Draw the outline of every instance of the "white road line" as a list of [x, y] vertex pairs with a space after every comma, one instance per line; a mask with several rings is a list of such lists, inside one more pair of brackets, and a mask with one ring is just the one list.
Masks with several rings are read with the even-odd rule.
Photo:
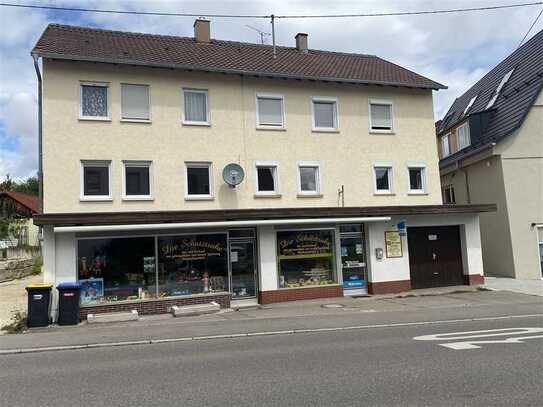
[[352, 326], [342, 327], [297, 329], [281, 331], [270, 331], [216, 335], [172, 338], [160, 339], [153, 339], [134, 341], [127, 341], [96, 343], [75, 345], [57, 346], [0, 350], [0, 356], [4, 355], [69, 350], [99, 348], [136, 345], [141, 345], [182, 342], [202, 340], [227, 339], [231, 339], [245, 337], [258, 337], [274, 335], [285, 335], [309, 333], [316, 333], [351, 330], [360, 330], [378, 328], [388, 328], [414, 326], [437, 325], [441, 324], [484, 321], [526, 318], [543, 317], [543, 314], [526, 314], [524, 315], [514, 315], [490, 317], [428, 321], [396, 323]]

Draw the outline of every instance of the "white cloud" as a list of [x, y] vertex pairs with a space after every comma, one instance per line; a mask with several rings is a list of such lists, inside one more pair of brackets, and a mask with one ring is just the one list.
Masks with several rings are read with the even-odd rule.
[[[538, 12], [535, 7], [472, 13], [403, 17], [336, 19], [277, 19], [277, 43], [283, 45], [293, 45], [296, 32], [308, 32], [310, 47], [333, 50], [374, 54], [411, 69], [449, 86], [448, 90], [435, 92], [435, 118], [440, 118], [455, 98], [462, 94], [486, 72], [513, 51]], [[2, 35], [0, 39], [0, 124], [9, 135], [18, 139], [18, 151], [0, 150], [0, 179], [8, 172], [14, 176], [23, 177], [34, 172], [37, 166], [36, 95], [36, 79], [29, 52], [48, 22], [57, 22], [124, 30], [191, 36], [193, 18], [136, 16], [105, 14], [58, 13], [24, 9], [2, 8], [0, 12]], [[365, 13], [391, 11], [424, 10], [484, 6], [488, 5], [487, 0], [378, 0], [359, 2], [344, 0], [315, 0], [237, 1], [196, 1], [143, 0], [135, 1], [113, 0], [88, 1], [58, 0], [55, 5], [95, 8], [195, 13], [204, 15], [212, 13], [261, 14], [308, 14]], [[212, 19], [212, 34], [215, 38], [259, 42], [258, 34], [244, 26], [248, 24], [270, 31], [269, 21], [264, 19], [217, 19]], [[543, 18], [532, 31], [532, 35], [543, 28]]]

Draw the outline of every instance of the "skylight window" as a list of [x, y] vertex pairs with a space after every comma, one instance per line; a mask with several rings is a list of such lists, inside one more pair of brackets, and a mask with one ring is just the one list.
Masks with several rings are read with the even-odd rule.
[[513, 69], [511, 70], [505, 74], [497, 88], [492, 97], [488, 103], [486, 107], [486, 109], [488, 109], [492, 107], [497, 99], [502, 89], [506, 84], [511, 76], [513, 72]]
[[473, 96], [470, 101], [466, 107], [463, 113], [463, 115], [466, 115], [469, 111], [477, 98], [477, 95]]

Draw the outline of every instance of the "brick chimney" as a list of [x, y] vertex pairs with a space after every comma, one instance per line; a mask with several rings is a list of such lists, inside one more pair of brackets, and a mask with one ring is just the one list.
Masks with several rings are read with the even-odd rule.
[[295, 37], [297, 50], [306, 53], [308, 52], [308, 34], [306, 33], [298, 33]]
[[194, 25], [194, 36], [196, 41], [200, 43], [210, 43], [210, 21], [200, 18], [195, 20]]

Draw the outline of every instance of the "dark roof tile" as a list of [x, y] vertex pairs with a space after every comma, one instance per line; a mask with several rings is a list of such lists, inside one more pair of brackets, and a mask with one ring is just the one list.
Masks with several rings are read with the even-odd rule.
[[33, 55], [43, 57], [176, 68], [229, 73], [301, 79], [310, 79], [340, 82], [402, 86], [415, 88], [442, 89], [447, 87], [409, 70], [375, 56], [315, 50], [310, 49], [306, 54], [290, 47], [277, 47], [277, 58], [273, 58], [272, 46], [211, 39], [210, 43], [198, 43], [193, 38], [123, 32], [54, 24], [50, 24], [46, 29], [32, 51]]

